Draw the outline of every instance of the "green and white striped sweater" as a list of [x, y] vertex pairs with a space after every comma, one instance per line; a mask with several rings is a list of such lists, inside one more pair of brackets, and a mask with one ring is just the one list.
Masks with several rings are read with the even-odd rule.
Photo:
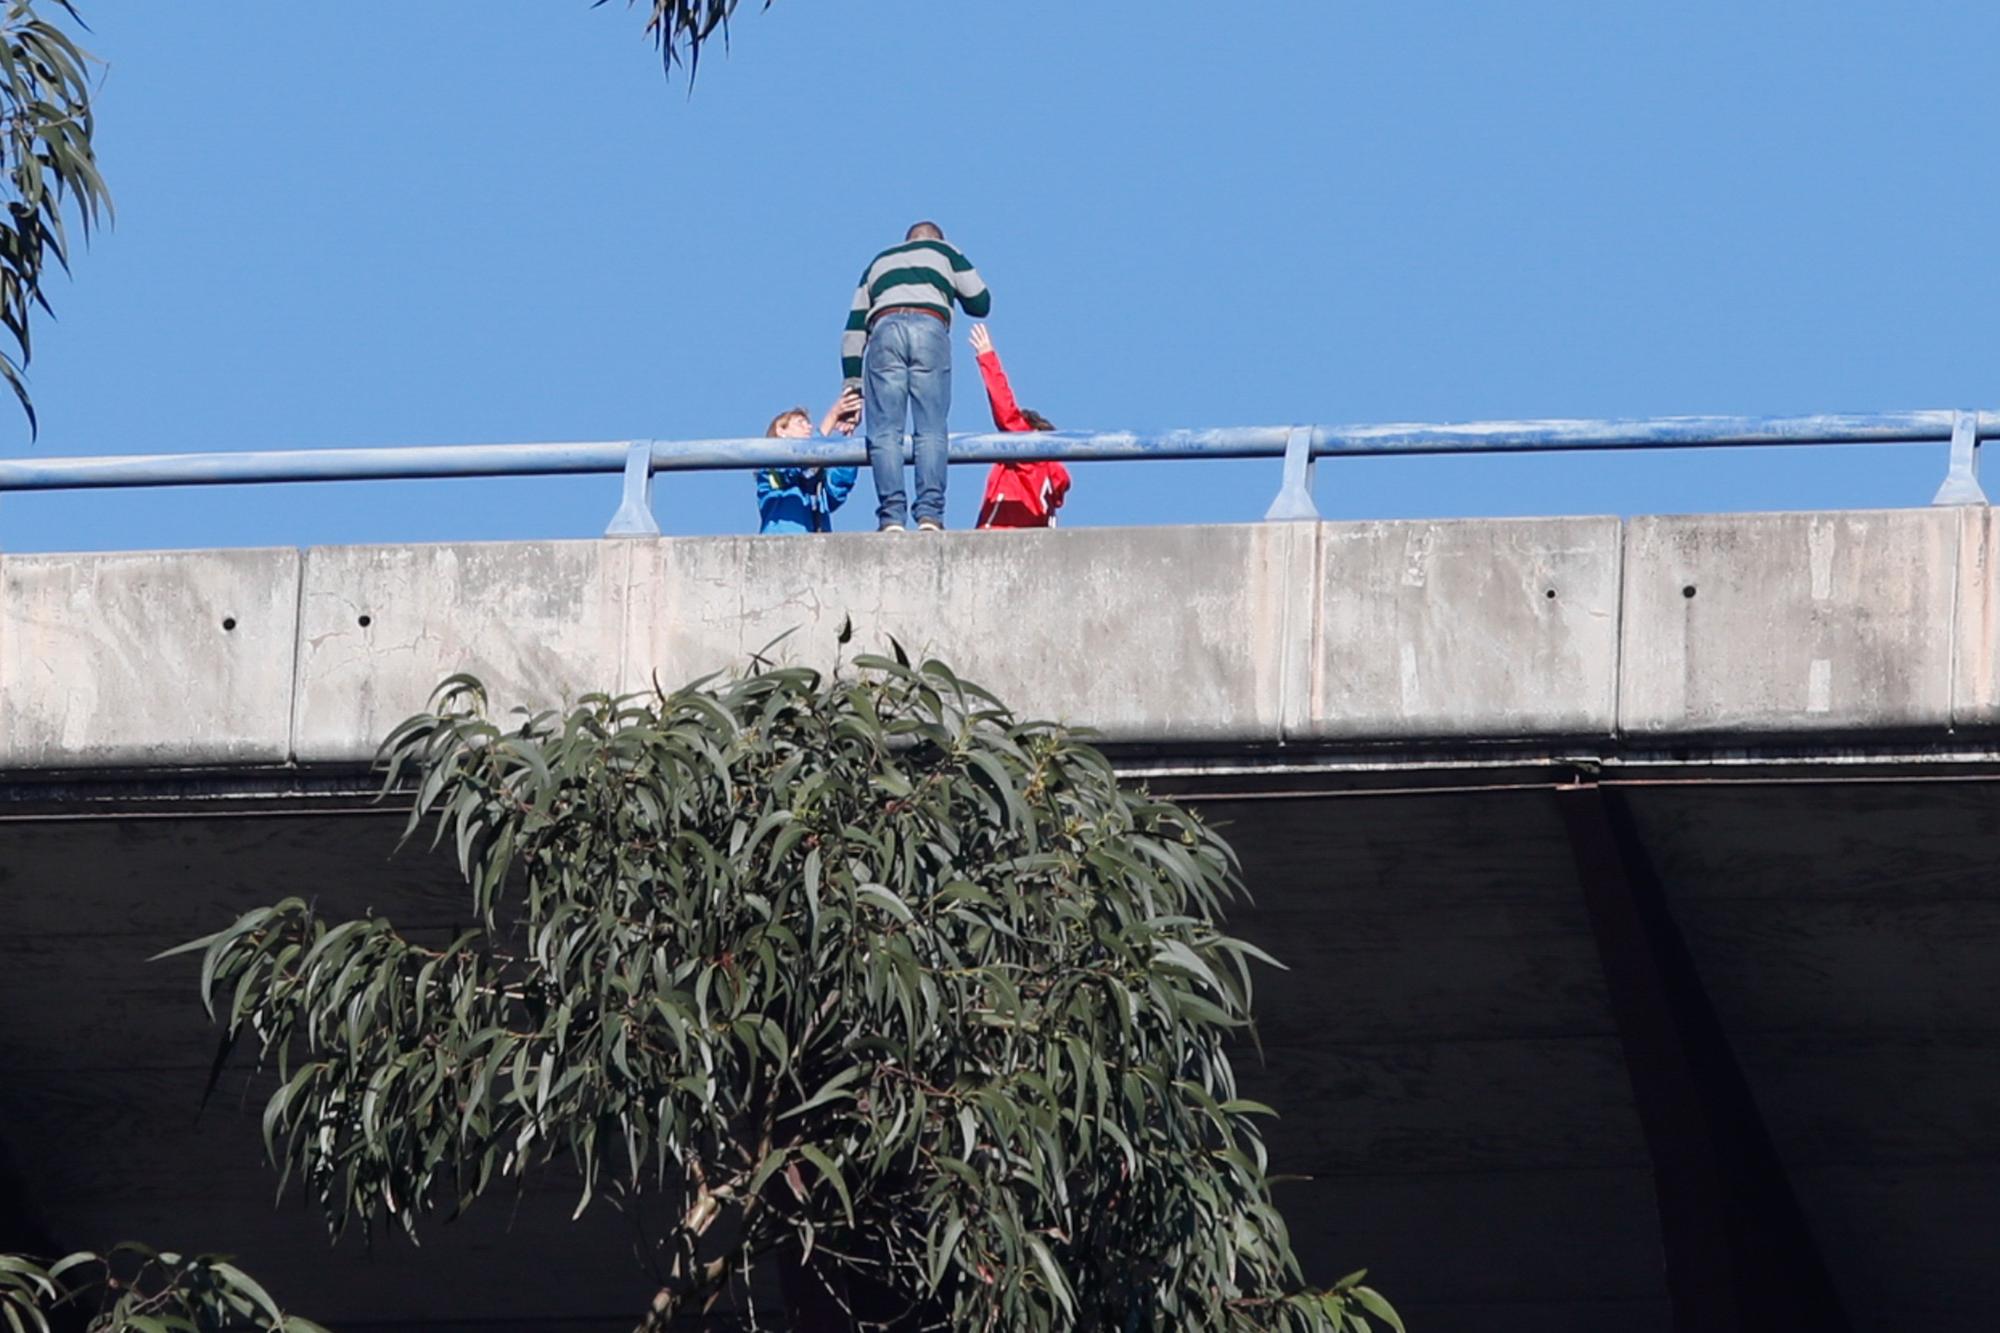
[[883, 251], [867, 267], [858, 286], [842, 338], [842, 374], [848, 385], [860, 384], [869, 323], [876, 313], [890, 307], [911, 306], [937, 311], [948, 324], [954, 299], [974, 318], [983, 318], [990, 310], [990, 293], [969, 260], [951, 244], [940, 240], [923, 239], [906, 242]]

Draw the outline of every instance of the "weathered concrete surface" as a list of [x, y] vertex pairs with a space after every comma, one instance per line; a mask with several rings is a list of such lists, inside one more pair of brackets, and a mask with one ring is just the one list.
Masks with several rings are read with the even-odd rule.
[[2000, 723], [2000, 527], [1992, 510], [1982, 506], [1962, 509], [1954, 633], [1953, 725], [1968, 728], [1990, 728]]
[[300, 561], [296, 549], [65, 556], [8, 556], [0, 566], [0, 769], [283, 764], [292, 755], [289, 732]]
[[[653, 615], [650, 654], [635, 661], [641, 679], [653, 669], [668, 683], [737, 666], [784, 635], [773, 656], [826, 669], [858, 652], [886, 652], [892, 636], [914, 656], [941, 655], [961, 675], [996, 689], [1027, 712], [1086, 723], [1113, 737], [1138, 741], [1168, 734], [1190, 741], [1270, 742], [1278, 739], [1286, 684], [1282, 670], [1287, 626], [1287, 583], [1311, 570], [1312, 531], [1272, 524], [1237, 527], [925, 534], [781, 538], [672, 539], [650, 544], [661, 604]], [[843, 651], [837, 636], [851, 621], [854, 642]]]
[[625, 665], [630, 542], [575, 542], [320, 548], [306, 551], [298, 633], [299, 681], [291, 722], [293, 751], [303, 763], [368, 760], [391, 727], [424, 707], [433, 688], [449, 674], [470, 673], [485, 682], [497, 717], [515, 707], [554, 707], [592, 690], [621, 689]]
[[1959, 509], [1634, 519], [1627, 529], [1619, 718], [1625, 733], [1643, 735], [1820, 731], [1945, 733], [1950, 729], [1954, 598], [1962, 518]]
[[1321, 620], [1307, 736], [1336, 739], [1608, 736], [1614, 731], [1621, 525], [1612, 518], [1556, 518], [1417, 523], [1343, 523], [1323, 526], [1317, 600]]
[[1610, 757], [1690, 741], [1826, 745], [1886, 735], [1933, 746], [2000, 723], [2000, 599], [1994, 519], [1981, 509], [1611, 520], [1592, 518], [761, 538], [695, 538], [132, 555], [0, 557], [0, 770], [361, 763], [446, 674], [466, 671], [487, 681], [497, 709], [556, 706], [592, 689], [631, 690], [743, 666], [754, 651], [824, 667], [899, 639], [913, 654], [936, 654], [1026, 712], [1096, 728], [1111, 740], [1166, 751], [1492, 746]]

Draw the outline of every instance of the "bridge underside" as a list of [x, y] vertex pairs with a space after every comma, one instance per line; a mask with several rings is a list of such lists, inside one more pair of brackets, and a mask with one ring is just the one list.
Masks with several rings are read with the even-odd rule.
[[[1981, 1329], [2000, 1300], [2000, 1065], [1992, 1058], [2000, 1017], [1999, 763], [1885, 758], [1837, 764], [1688, 762], [1579, 772], [1563, 763], [1448, 764], [1387, 774], [1352, 765], [1145, 765], [1156, 787], [1188, 795], [1230, 831], [1257, 899], [1234, 924], [1292, 967], [1261, 982], [1262, 1063], [1246, 1051], [1247, 1091], [1284, 1113], [1270, 1131], [1276, 1169], [1312, 1177], [1280, 1188], [1308, 1272], [1325, 1281], [1364, 1264], [1421, 1330], [1649, 1330], [1673, 1328], [1675, 1303], [1734, 1323], [1702, 1226], [1790, 1235], [1766, 1287], [1793, 1289], [1783, 1264], [1829, 1273], [1851, 1324]], [[336, 913], [374, 909], [407, 924], [449, 925], [464, 915], [450, 866], [413, 852], [389, 859], [402, 817], [325, 785], [281, 792], [192, 780], [129, 788], [15, 789], [0, 834], [0, 1112], [20, 1227], [67, 1248], [131, 1239], [232, 1253], [303, 1313], [342, 1329], [628, 1327], [649, 1291], [620, 1218], [599, 1206], [571, 1225], [572, 1196], [556, 1182], [483, 1203], [415, 1248], [396, 1237], [329, 1249], [315, 1217], [295, 1198], [274, 1207], [275, 1175], [262, 1163], [254, 1100], [225, 1096], [196, 1116], [212, 1045], [188, 960], [143, 961], [259, 902], [305, 892]], [[1619, 901], [1657, 891], [1692, 964], [1692, 996], [1616, 921]], [[1730, 1196], [1726, 1180], [1755, 1174], [1760, 1142], [1773, 1166], [1771, 1189]], [[1697, 1187], [1721, 1163], [1725, 1198]], [[1729, 1101], [1735, 1071], [1749, 1096]]]

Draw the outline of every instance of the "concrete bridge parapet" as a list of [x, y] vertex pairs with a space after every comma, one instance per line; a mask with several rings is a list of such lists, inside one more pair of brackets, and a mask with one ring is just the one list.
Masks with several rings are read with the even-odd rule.
[[783, 635], [777, 656], [826, 667], [836, 661], [840, 625], [853, 622], [852, 654], [898, 639], [913, 652], [934, 652], [1026, 711], [1092, 726], [1112, 741], [1176, 750], [1500, 744], [1608, 753], [1689, 742], [1843, 744], [1841, 738], [1890, 736], [1930, 745], [2000, 721], [1995, 521], [1985, 508], [1642, 518], [1533, 518], [774, 538], [686, 538], [0, 557], [0, 771], [345, 765], [368, 760], [380, 738], [452, 671], [482, 676], [503, 708], [730, 669]]

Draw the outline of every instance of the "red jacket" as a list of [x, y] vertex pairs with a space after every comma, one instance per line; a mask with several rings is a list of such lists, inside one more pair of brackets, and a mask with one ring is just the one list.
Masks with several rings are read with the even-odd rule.
[[[1062, 505], [1070, 485], [1070, 475], [1059, 461], [995, 464], [989, 474], [977, 526], [983, 528], [1021, 528], [1049, 526], [1055, 511]], [[997, 428], [1006, 432], [1025, 432], [1033, 429], [1018, 407], [997, 352], [987, 352], [977, 358]]]

